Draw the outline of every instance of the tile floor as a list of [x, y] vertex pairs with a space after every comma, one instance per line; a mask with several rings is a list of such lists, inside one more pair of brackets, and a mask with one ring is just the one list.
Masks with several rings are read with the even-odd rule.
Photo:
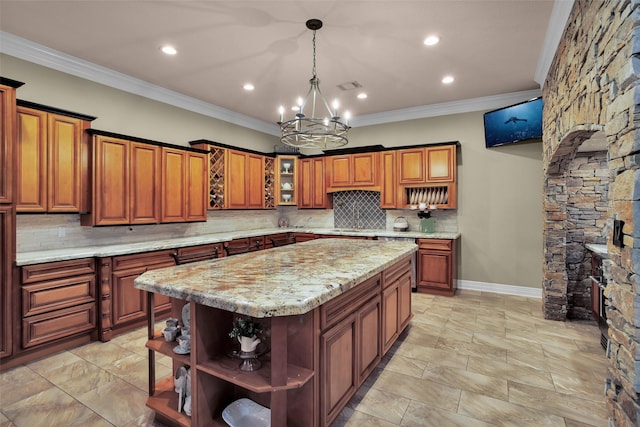
[[[599, 344], [599, 334], [595, 322], [556, 322], [543, 320], [540, 300], [479, 292], [463, 291], [453, 298], [413, 294], [414, 317], [411, 325], [334, 423], [334, 426], [564, 426], [607, 426], [607, 413], [603, 398], [604, 380], [607, 361]], [[144, 407], [147, 394], [147, 373], [146, 328], [119, 336], [107, 343], [96, 342], [0, 373], [0, 426], [160, 426], [153, 419], [153, 412]], [[171, 375], [170, 358], [162, 357], [157, 360], [158, 377]]]

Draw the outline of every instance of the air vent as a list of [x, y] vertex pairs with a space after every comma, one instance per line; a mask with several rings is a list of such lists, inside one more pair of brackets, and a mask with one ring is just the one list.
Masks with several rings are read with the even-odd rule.
[[364, 87], [358, 82], [356, 81], [352, 81], [350, 82], [346, 82], [338, 85], [336, 86], [342, 90], [342, 91], [346, 91], [360, 88]]

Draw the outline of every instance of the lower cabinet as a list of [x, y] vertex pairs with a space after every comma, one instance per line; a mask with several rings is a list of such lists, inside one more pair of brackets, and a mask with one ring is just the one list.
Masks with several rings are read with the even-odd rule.
[[27, 349], [68, 337], [93, 331], [96, 326], [96, 297], [95, 264], [93, 257], [77, 260], [56, 262], [24, 266], [21, 270], [22, 318], [22, 348]]
[[381, 290], [381, 276], [377, 275], [349, 291], [340, 297], [330, 301], [321, 307], [321, 324], [324, 331], [321, 336], [320, 350], [321, 372], [321, 425], [329, 425], [337, 416], [349, 400], [383, 357], [380, 340]]
[[417, 265], [417, 288], [418, 292], [449, 296], [453, 296], [456, 291], [456, 240], [432, 239], [416, 239], [419, 247]]
[[412, 264], [410, 259], [406, 259], [387, 269], [383, 274], [382, 309], [382, 344], [383, 354], [388, 351], [404, 329], [408, 324], [412, 316], [411, 305], [411, 288], [412, 283], [411, 274]]

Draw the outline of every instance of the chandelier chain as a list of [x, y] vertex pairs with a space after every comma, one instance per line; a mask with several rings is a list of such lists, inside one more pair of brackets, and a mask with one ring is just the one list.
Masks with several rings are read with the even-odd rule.
[[313, 78], [316, 78], [317, 77], [316, 72], [316, 30], [313, 30], [313, 37], [312, 41], [313, 49], [313, 63], [312, 74]]

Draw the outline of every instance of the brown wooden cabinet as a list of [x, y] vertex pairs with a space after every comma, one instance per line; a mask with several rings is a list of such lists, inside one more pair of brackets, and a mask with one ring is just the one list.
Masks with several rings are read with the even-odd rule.
[[13, 281], [13, 275], [12, 271], [15, 258], [15, 208], [10, 204], [0, 204], [0, 314], [0, 359], [9, 356], [13, 353], [13, 328], [14, 306], [12, 297]]
[[227, 176], [227, 186], [225, 190], [226, 203], [226, 207], [230, 209], [260, 209], [264, 207], [264, 156], [259, 155], [252, 153], [233, 150], [227, 150], [227, 155], [225, 163], [225, 173]]
[[161, 199], [160, 195], [161, 181], [161, 153], [160, 147], [152, 145], [135, 142], [131, 142], [130, 147], [130, 178], [129, 183], [130, 193], [129, 222], [132, 224], [148, 224], [160, 222], [160, 205]]
[[67, 115], [52, 113], [28, 106], [22, 101], [17, 109], [17, 212], [82, 212], [87, 210], [87, 202], [86, 198], [88, 178], [88, 151], [85, 130], [89, 128], [91, 121]]
[[380, 173], [379, 156], [379, 152], [373, 152], [369, 153], [364, 153], [330, 156], [325, 158], [327, 169], [329, 191], [335, 191], [339, 189], [344, 189], [355, 188], [359, 189], [366, 188], [379, 188], [379, 177]]
[[299, 174], [299, 162], [297, 156], [277, 156], [275, 160], [276, 178], [275, 186], [276, 198], [276, 203], [279, 205], [295, 205], [300, 202], [299, 197], [299, 183], [297, 178]]
[[[93, 185], [91, 214], [89, 224], [94, 225], [121, 225], [130, 223], [130, 205], [131, 201], [130, 188], [131, 164], [130, 166], [131, 153], [129, 141], [111, 137], [101, 136], [93, 136]], [[89, 219], [88, 215], [85, 220]]]
[[423, 147], [398, 150], [396, 164], [398, 180], [398, 184], [402, 185], [455, 182], [456, 178], [456, 151], [457, 145], [453, 144], [451, 145], [440, 145], [428, 147]]
[[[138, 254], [117, 256], [111, 259], [111, 271], [105, 273], [110, 274], [110, 290], [109, 295], [111, 302], [109, 313], [111, 317], [111, 325], [114, 331], [121, 329], [126, 330], [143, 324], [148, 311], [146, 293], [134, 288], [134, 280], [141, 274], [149, 270], [175, 265], [172, 249]], [[171, 304], [169, 297], [158, 295], [155, 299], [155, 313], [166, 313], [170, 310]]]
[[13, 203], [14, 199], [14, 188], [15, 178], [14, 176], [15, 166], [16, 119], [16, 100], [15, 87], [19, 87], [22, 83], [0, 77], [0, 168], [3, 172], [0, 175], [0, 204], [9, 203]]
[[429, 239], [417, 239], [418, 247], [419, 245], [417, 267], [417, 288], [418, 292], [430, 293], [440, 295], [453, 296], [456, 291], [456, 246], [457, 240]]
[[382, 355], [386, 354], [398, 337], [408, 324], [412, 316], [411, 309], [411, 276], [412, 266], [411, 259], [410, 258], [398, 263], [386, 270], [383, 275], [382, 310]]
[[304, 209], [311, 208], [315, 209], [320, 208], [331, 208], [326, 191], [325, 162], [325, 157], [310, 158], [300, 159], [299, 164], [299, 173], [298, 186], [299, 190], [298, 209]]
[[395, 172], [396, 152], [394, 151], [385, 151], [380, 154], [381, 158], [381, 180], [380, 203], [380, 207], [384, 209], [393, 209], [399, 206], [397, 204], [399, 198], [398, 193], [399, 189]]
[[85, 258], [76, 260], [55, 262], [25, 266], [21, 268], [22, 332], [22, 348], [26, 349], [53, 342], [75, 335], [92, 332], [96, 326], [96, 284], [95, 263], [93, 258]]

